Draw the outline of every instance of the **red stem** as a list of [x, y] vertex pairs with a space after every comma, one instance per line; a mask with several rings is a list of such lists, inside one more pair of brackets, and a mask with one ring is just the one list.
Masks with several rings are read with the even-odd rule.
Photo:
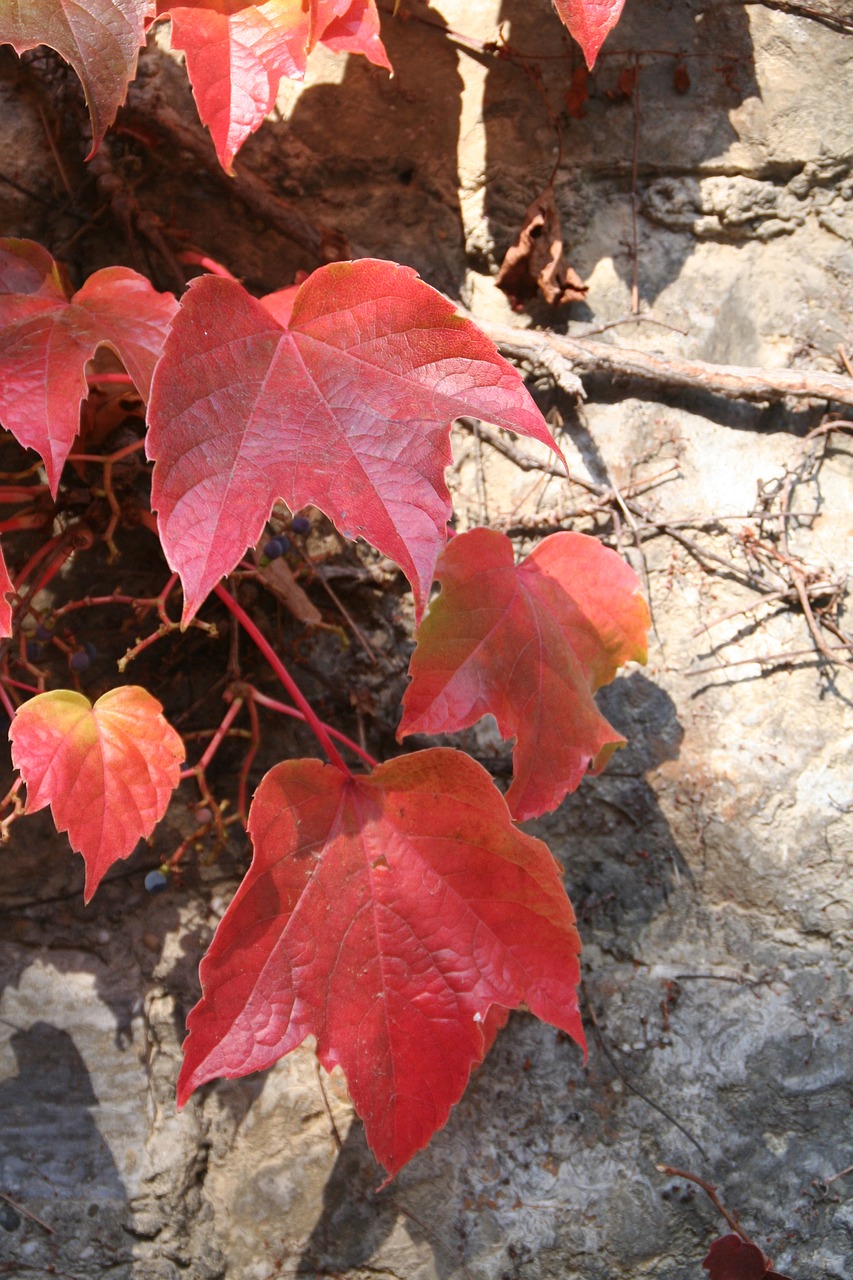
[[212, 274], [231, 280], [236, 280], [235, 276], [223, 266], [214, 260], [195, 251], [187, 250], [178, 255], [179, 261], [192, 265], [198, 265]]
[[133, 385], [133, 381], [127, 373], [93, 373], [86, 375], [88, 386], [96, 386], [100, 384], [126, 384]]
[[220, 582], [213, 590], [234, 617], [256, 644], [303, 714], [306, 721], [332, 764], [347, 776], [352, 777], [351, 772], [335, 746], [325, 725], [317, 716], [270, 644], [249, 616]]
[[14, 720], [16, 709], [2, 683], [0, 683], [0, 700], [10, 720]]
[[[302, 712], [267, 696], [251, 686], [247, 687], [251, 689], [252, 701], [273, 710], [304, 722], [305, 718]], [[377, 768], [379, 762], [354, 741], [341, 732], [326, 724], [326, 730], [330, 736], [352, 751], [365, 763], [371, 768]]]

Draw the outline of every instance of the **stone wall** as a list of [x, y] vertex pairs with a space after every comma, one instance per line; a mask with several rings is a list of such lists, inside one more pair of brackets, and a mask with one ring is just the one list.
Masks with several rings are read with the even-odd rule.
[[[188, 887], [146, 896], [136, 858], [84, 908], [81, 867], [41, 814], [13, 826], [0, 893], [0, 1193], [0, 1274], [97, 1280], [265, 1280], [296, 1274], [379, 1280], [596, 1280], [699, 1277], [707, 1243], [727, 1228], [700, 1191], [657, 1167], [671, 1164], [710, 1180], [783, 1273], [812, 1280], [849, 1280], [853, 1266], [853, 1174], [829, 1181], [851, 1164], [851, 825], [851, 674], [818, 660], [802, 612], [781, 600], [761, 605], [743, 575], [758, 571], [748, 538], [768, 532], [750, 514], [803, 459], [802, 435], [826, 416], [826, 404], [745, 407], [702, 395], [659, 395], [591, 378], [581, 407], [541, 380], [536, 387], [576, 472], [629, 493], [644, 479], [643, 515], [606, 528], [648, 582], [655, 626], [648, 667], [626, 673], [601, 698], [630, 746], [536, 830], [561, 860], [582, 931], [589, 1062], [555, 1030], [516, 1013], [444, 1129], [385, 1192], [340, 1078], [325, 1079], [328, 1113], [309, 1045], [263, 1076], [208, 1086], [179, 1114], [173, 1099], [186, 1011], [198, 996], [197, 962], [236, 883], [236, 858], [209, 867]], [[154, 179], [143, 171], [134, 192], [141, 206], [173, 220], [253, 287], [278, 288], [311, 262], [240, 195], [240, 169], [259, 175], [309, 219], [339, 228], [357, 252], [400, 259], [489, 319], [514, 317], [493, 276], [531, 201], [548, 181], [560, 145], [541, 92], [563, 131], [555, 189], [572, 264], [591, 286], [586, 304], [514, 316], [579, 332], [626, 318], [634, 272], [632, 207], [638, 208], [636, 268], [643, 318], [606, 331], [615, 343], [724, 362], [838, 369], [837, 344], [853, 345], [853, 38], [827, 23], [758, 5], [632, 0], [606, 47], [583, 118], [568, 117], [563, 97], [578, 59], [546, 0], [404, 3], [401, 16], [382, 20], [396, 76], [320, 53], [306, 86], [284, 85], [276, 114], [246, 146], [229, 192], [191, 150], [163, 143]], [[0, 174], [2, 233], [62, 238], [37, 199], [60, 190], [37, 112], [7, 49], [0, 59]], [[462, 518], [565, 524], [581, 493], [556, 480], [542, 481], [460, 434], [454, 479]], [[849, 570], [853, 530], [851, 437], [832, 435], [793, 497], [789, 549], [836, 578]], [[129, 106], [191, 114], [189, 96], [161, 32], [152, 37]], [[676, 524], [726, 563], [707, 562], [642, 520]], [[157, 839], [167, 853], [187, 823], [177, 800]], [[639, 97], [619, 97], [619, 72], [640, 59]], [[482, 48], [502, 24], [517, 57], [498, 59]], [[119, 259], [115, 241], [91, 242], [89, 268]], [[488, 755], [495, 743], [486, 729], [472, 740]], [[604, 530], [601, 522], [577, 514], [574, 527]], [[674, 86], [677, 65], [690, 74], [686, 93]], [[82, 182], [82, 157], [70, 155], [69, 172]], [[756, 661], [785, 652], [799, 655], [786, 664]]]

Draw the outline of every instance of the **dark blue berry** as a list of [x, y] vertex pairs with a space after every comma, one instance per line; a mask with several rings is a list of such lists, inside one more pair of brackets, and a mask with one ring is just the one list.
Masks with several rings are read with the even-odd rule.
[[90, 642], [84, 642], [83, 649], [89, 657], [90, 661], [94, 661], [98, 656], [98, 652], [96, 646]]
[[36, 641], [29, 641], [26, 646], [26, 653], [28, 661], [32, 662], [36, 662], [42, 657], [42, 645]]
[[168, 878], [162, 871], [156, 869], [148, 872], [144, 879], [144, 888], [150, 893], [155, 894], [160, 893], [168, 888]]
[[311, 522], [306, 516], [298, 515], [292, 518], [291, 527], [295, 534], [302, 535], [307, 534], [311, 528]]
[[53, 632], [41, 624], [39, 624], [36, 629], [36, 636], [39, 640], [44, 641], [51, 639]]
[[72, 670], [79, 673], [84, 672], [91, 666], [91, 659], [88, 653], [84, 650], [79, 650], [71, 654], [69, 661], [69, 665]]
[[283, 536], [279, 536], [268, 540], [263, 549], [263, 554], [270, 560], [276, 559], [286, 552], [290, 546], [289, 540]]

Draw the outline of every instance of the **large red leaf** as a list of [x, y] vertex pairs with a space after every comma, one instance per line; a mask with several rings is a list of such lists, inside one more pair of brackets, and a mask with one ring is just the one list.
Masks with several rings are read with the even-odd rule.
[[8, 597], [14, 590], [14, 585], [9, 575], [2, 549], [0, 547], [0, 639], [10, 637], [12, 633], [12, 606]]
[[452, 539], [435, 571], [442, 588], [420, 629], [410, 669], [412, 681], [404, 697], [404, 713], [398, 735], [447, 732], [467, 727], [489, 712], [494, 715], [503, 738], [514, 736], [514, 780], [505, 798], [515, 818], [523, 821], [555, 808], [591, 766], [597, 772], [624, 740], [599, 713], [592, 696], [627, 660], [645, 661], [649, 615], [634, 570], [594, 538], [564, 531], [545, 538], [525, 561], [516, 567], [510, 539], [495, 530], [476, 529]]
[[593, 67], [601, 47], [610, 31], [616, 26], [624, 6], [625, 0], [554, 0], [555, 7], [559, 16], [571, 34], [581, 46], [589, 69]]
[[159, 294], [143, 276], [121, 266], [98, 270], [69, 301], [55, 262], [44, 248], [28, 240], [0, 239], [0, 421], [26, 447], [35, 449], [43, 458], [52, 493], [56, 493], [63, 465], [79, 429], [80, 405], [88, 391], [84, 367], [102, 344], [117, 352], [142, 397], [148, 396], [152, 374], [177, 304], [171, 294]]
[[382, 764], [370, 776], [351, 778], [315, 760], [287, 761], [273, 768], [260, 784], [249, 816], [254, 859], [201, 964], [202, 999], [188, 1017], [189, 1033], [177, 1092], [182, 1105], [197, 1086], [217, 1076], [240, 1076], [268, 1066], [313, 1033], [322, 1065], [342, 1067], [370, 1145], [391, 1176], [444, 1124], [507, 1010], [525, 1002], [533, 1012], [585, 1044], [576, 999], [579, 942], [558, 866], [545, 845], [514, 828], [504, 802], [485, 771], [466, 755], [434, 748]]
[[127, 686], [111, 689], [93, 705], [82, 694], [64, 689], [38, 695], [18, 708], [10, 730], [13, 762], [27, 786], [26, 812], [31, 813], [50, 805], [57, 830], [67, 831], [72, 847], [82, 854], [86, 864], [85, 899], [88, 903], [106, 871], [116, 861], [130, 855], [141, 837], [148, 836], [164, 813], [177, 782], [185, 752], [180, 738], [163, 717], [161, 704], [141, 687]]
[[379, 65], [391, 70], [379, 33], [379, 19], [374, 0], [269, 0], [255, 5], [243, 0], [158, 0], [157, 17], [171, 17], [173, 47], [185, 51], [188, 71], [201, 120], [209, 128], [221, 165], [230, 173], [235, 153], [271, 112], [282, 77], [303, 79], [309, 52], [319, 41], [340, 52], [361, 53]]
[[417, 278], [413, 270], [387, 262], [367, 259], [320, 268], [299, 287], [286, 328], [281, 323], [292, 298], [287, 290], [258, 303], [236, 282], [211, 276], [191, 282], [153, 378], [147, 448], [155, 463], [152, 496], [166, 558], [182, 579], [187, 622], [216, 583], [258, 539], [275, 499], [282, 498], [294, 512], [310, 502], [323, 510], [347, 538], [362, 537], [397, 562], [412, 583], [418, 613], [423, 610], [452, 509], [443, 473], [450, 460], [449, 426], [458, 415], [473, 414], [557, 448], [519, 375], [472, 323], [456, 316], [453, 305]]
[[49, 46], [72, 66], [83, 84], [92, 123], [94, 153], [125, 98], [128, 85], [135, 75], [139, 47], [144, 43], [144, 24], [154, 13], [154, 0], [4, 0], [0, 5], [0, 43], [10, 43], [19, 55], [39, 45]]

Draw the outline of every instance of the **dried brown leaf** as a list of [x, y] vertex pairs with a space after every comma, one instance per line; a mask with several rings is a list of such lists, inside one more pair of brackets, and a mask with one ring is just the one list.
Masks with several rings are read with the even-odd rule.
[[555, 205], [553, 188], [549, 186], [528, 208], [519, 235], [504, 257], [496, 282], [517, 307], [539, 292], [551, 306], [585, 299], [588, 288], [564, 258], [560, 218]]

